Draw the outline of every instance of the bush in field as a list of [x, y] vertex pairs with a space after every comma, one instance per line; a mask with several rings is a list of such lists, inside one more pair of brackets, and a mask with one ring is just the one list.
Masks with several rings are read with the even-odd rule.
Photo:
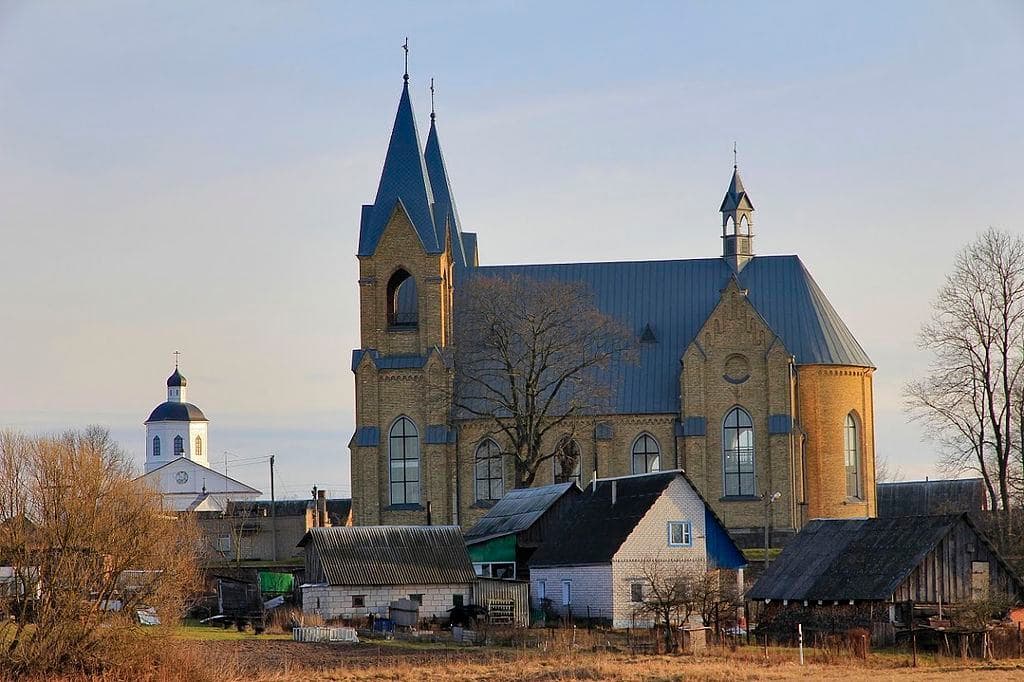
[[136, 481], [126, 458], [104, 429], [94, 428], [55, 436], [29, 437], [11, 432], [0, 432], [0, 568], [0, 670], [0, 677], [52, 673], [101, 673], [152, 664], [160, 644], [137, 623], [136, 610], [152, 607], [164, 622], [176, 622], [198, 581], [198, 533], [194, 522], [163, 513], [159, 495]]

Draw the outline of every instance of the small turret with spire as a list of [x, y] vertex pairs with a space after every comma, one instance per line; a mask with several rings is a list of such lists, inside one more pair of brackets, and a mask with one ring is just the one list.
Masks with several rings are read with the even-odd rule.
[[744, 188], [738, 169], [735, 142], [734, 144], [734, 169], [729, 187], [721, 205], [722, 221], [723, 256], [729, 261], [735, 271], [739, 272], [754, 255], [753, 246], [753, 222], [752, 215], [754, 208], [750, 199]]

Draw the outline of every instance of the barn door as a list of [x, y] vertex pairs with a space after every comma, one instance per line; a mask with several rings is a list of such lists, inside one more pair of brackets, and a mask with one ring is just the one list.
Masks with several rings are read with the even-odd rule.
[[971, 563], [971, 596], [973, 600], [984, 600], [989, 598], [989, 563], [976, 561]]

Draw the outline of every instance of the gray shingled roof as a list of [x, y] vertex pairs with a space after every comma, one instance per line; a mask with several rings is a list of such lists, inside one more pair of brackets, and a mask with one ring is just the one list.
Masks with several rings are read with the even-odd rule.
[[470, 544], [527, 530], [558, 500], [576, 486], [574, 482], [568, 482], [538, 487], [515, 489], [510, 491], [495, 504], [465, 535], [466, 542]]
[[425, 149], [424, 156], [434, 200], [434, 215], [435, 225], [438, 232], [438, 243], [443, 245], [445, 240], [444, 231], [446, 224], [452, 247], [452, 256], [457, 270], [462, 270], [468, 265], [463, 244], [461, 225], [448, 173], [441, 149], [435, 120], [432, 116]]
[[750, 599], [801, 600], [888, 600], [901, 583], [936, 545], [962, 520], [977, 530], [966, 514], [863, 519], [828, 519], [811, 521], [791, 541], [746, 596]]
[[[611, 409], [615, 413], [673, 413], [679, 411], [679, 363], [682, 355], [720, 300], [721, 293], [735, 273], [723, 258], [685, 260], [491, 266], [481, 266], [472, 271], [482, 276], [509, 277], [516, 275], [539, 280], [582, 281], [593, 291], [597, 306], [636, 332], [638, 340], [648, 325], [657, 341], [639, 344], [637, 363], [615, 363], [607, 369], [608, 382], [615, 390]], [[756, 256], [739, 272], [738, 281], [756, 310], [799, 364], [831, 364], [874, 367], [871, 361], [797, 256]]]
[[439, 244], [432, 211], [434, 200], [426, 166], [422, 153], [408, 89], [407, 81], [402, 92], [375, 200], [372, 205], [364, 207], [360, 231], [358, 256], [368, 256], [373, 254], [384, 229], [399, 201], [408, 215], [427, 253], [440, 253], [443, 249], [443, 242]]
[[379, 585], [456, 584], [473, 583], [476, 579], [460, 529], [454, 526], [360, 526], [356, 527], [320, 527], [311, 529], [299, 543], [299, 547], [311, 547], [319, 556], [329, 585]]
[[913, 516], [931, 514], [944, 514], [964, 512], [975, 512], [987, 509], [986, 491], [983, 479], [979, 478], [881, 483], [877, 485], [877, 508], [879, 517]]

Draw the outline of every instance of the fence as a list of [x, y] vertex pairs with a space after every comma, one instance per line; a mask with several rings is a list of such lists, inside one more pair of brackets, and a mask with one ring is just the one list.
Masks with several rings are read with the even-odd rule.
[[529, 583], [522, 581], [512, 581], [481, 578], [477, 582], [473, 591], [473, 603], [488, 609], [492, 600], [512, 600], [513, 604], [512, 614], [514, 624], [518, 626], [528, 626], [530, 617], [529, 604]]

